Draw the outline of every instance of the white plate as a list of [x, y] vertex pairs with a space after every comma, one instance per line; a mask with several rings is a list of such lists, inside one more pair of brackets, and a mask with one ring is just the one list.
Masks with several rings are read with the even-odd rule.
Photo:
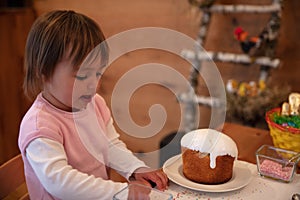
[[252, 175], [250, 169], [241, 161], [235, 161], [233, 171], [233, 175], [231, 179], [227, 182], [222, 184], [212, 185], [201, 184], [191, 181], [184, 176], [182, 170], [182, 163], [181, 154], [170, 158], [165, 162], [163, 166], [163, 170], [167, 175], [170, 180], [177, 184], [187, 188], [199, 191], [210, 192], [224, 192], [233, 191], [241, 188], [245, 186], [251, 181]]

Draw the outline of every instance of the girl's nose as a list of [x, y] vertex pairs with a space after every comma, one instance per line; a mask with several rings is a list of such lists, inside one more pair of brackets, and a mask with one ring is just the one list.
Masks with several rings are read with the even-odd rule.
[[91, 77], [89, 81], [88, 82], [87, 88], [90, 90], [96, 90], [99, 80], [96, 76], [95, 77]]

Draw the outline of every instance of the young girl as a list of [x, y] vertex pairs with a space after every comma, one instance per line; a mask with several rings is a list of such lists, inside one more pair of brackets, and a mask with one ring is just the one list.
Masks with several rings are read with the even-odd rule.
[[165, 174], [160, 170], [151, 170], [141, 161], [136, 158], [126, 147], [124, 143], [119, 140], [119, 136], [114, 127], [111, 115], [102, 97], [96, 94], [98, 82], [108, 61], [108, 47], [102, 32], [95, 22], [89, 18], [73, 11], [53, 11], [39, 17], [33, 25], [28, 37], [25, 52], [25, 66], [26, 74], [24, 82], [24, 88], [26, 95], [35, 100], [23, 119], [20, 127], [19, 146], [24, 162], [27, 185], [31, 199], [111, 199], [116, 192], [127, 186], [127, 183], [109, 181], [108, 168], [114, 168], [131, 183], [137, 183], [149, 186], [151, 182], [156, 184], [157, 188], [161, 190], [166, 189], [168, 180]]

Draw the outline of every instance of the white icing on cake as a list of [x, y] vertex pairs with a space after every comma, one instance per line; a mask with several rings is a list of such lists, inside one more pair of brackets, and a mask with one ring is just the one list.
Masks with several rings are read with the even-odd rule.
[[209, 153], [210, 155], [210, 167], [215, 169], [216, 165], [216, 160], [217, 156], [229, 155], [236, 158], [237, 159], [238, 152], [237, 147], [234, 141], [228, 136], [220, 132], [213, 129], [200, 129], [189, 132], [182, 137], [181, 142], [181, 146], [189, 149], [198, 151], [202, 153]]

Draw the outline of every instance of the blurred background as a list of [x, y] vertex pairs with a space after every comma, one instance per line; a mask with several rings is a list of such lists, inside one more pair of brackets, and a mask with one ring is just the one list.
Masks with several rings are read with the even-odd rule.
[[[187, 35], [192, 38], [196, 39], [198, 33], [202, 12], [190, 4], [188, 0], [126, 0], [116, 0], [112, 1], [102, 0], [90, 0], [86, 1], [76, 0], [0, 0], [0, 42], [1, 46], [0, 61], [1, 72], [0, 77], [1, 98], [0, 121], [0, 164], [19, 153], [17, 142], [20, 121], [31, 103], [24, 96], [22, 92], [24, 48], [28, 32], [35, 19], [40, 15], [50, 10], [59, 9], [75, 10], [89, 16], [98, 22], [107, 38], [130, 29], [144, 27], [161, 27], [171, 29]], [[137, 90], [131, 98], [129, 107], [131, 116], [135, 123], [143, 127], [151, 122], [148, 114], [149, 108], [154, 104], [159, 104], [163, 106], [167, 114], [167, 120], [159, 133], [149, 138], [142, 139], [136, 138], [124, 133], [120, 127], [116, 127], [122, 139], [133, 152], [145, 153], [157, 150], [163, 138], [170, 134], [178, 131], [181, 118], [184, 113], [176, 96], [168, 88], [175, 88], [179, 86], [170, 82], [165, 82], [161, 85], [155, 84], [145, 85]], [[287, 91], [300, 92], [300, 81], [299, 77], [300, 71], [300, 42], [299, 37], [300, 27], [299, 23], [300, 13], [296, 11], [300, 6], [300, 0], [285, 0], [283, 4], [278, 42], [275, 57], [281, 60], [280, 67], [271, 70], [267, 82], [267, 87], [284, 86], [275, 91], [284, 96]], [[113, 89], [118, 80], [127, 72], [137, 66], [148, 63], [160, 63], [171, 67], [183, 75], [188, 80], [191, 68], [190, 63], [181, 57], [168, 52], [152, 49], [144, 49], [127, 53], [113, 62], [105, 72], [98, 92], [104, 97], [109, 107], [111, 107], [111, 98]], [[265, 26], [269, 18], [269, 14], [216, 14], [212, 17], [204, 46], [206, 50], [238, 53], [242, 53], [239, 42], [234, 38], [234, 31], [237, 25], [242, 26], [250, 35], [257, 36]], [[259, 66], [216, 62], [225, 85], [231, 79], [241, 82], [259, 81]], [[267, 129], [263, 116], [249, 122], [232, 115], [227, 115], [226, 121]], [[271, 0], [254, 0], [250, 2], [242, 0], [217, 0], [219, 4], [246, 4], [260, 5], [269, 4]], [[210, 120], [210, 108], [206, 106], [200, 106], [200, 116], [199, 127], [207, 127]], [[205, 83], [199, 76], [197, 92], [202, 95], [208, 95]]]

